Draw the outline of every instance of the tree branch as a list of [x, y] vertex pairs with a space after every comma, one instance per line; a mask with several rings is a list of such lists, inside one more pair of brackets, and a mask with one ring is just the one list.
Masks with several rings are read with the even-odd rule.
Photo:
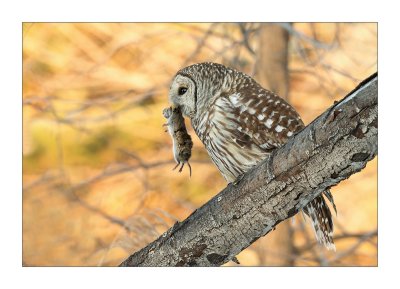
[[335, 104], [305, 128], [293, 137], [283, 146], [275, 151], [266, 159], [246, 173], [233, 184], [229, 185], [203, 206], [196, 210], [184, 221], [176, 224], [156, 240], [126, 259], [120, 266], [219, 266], [231, 260], [256, 240], [270, 232], [282, 221], [296, 214], [310, 201], [326, 189], [335, 185], [364, 168], [367, 162], [377, 156], [377, 139], [378, 131], [377, 118], [378, 104], [377, 89], [378, 75], [374, 74], [365, 80], [341, 101]]

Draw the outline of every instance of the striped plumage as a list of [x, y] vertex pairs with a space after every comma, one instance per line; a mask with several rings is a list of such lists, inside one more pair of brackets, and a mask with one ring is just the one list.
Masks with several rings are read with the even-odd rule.
[[[276, 148], [284, 144], [290, 136], [302, 129], [304, 125], [297, 112], [287, 103], [277, 95], [263, 88], [249, 76], [243, 73], [216, 63], [200, 63], [189, 66], [178, 71], [171, 84], [169, 98], [173, 105], [180, 107], [184, 115], [189, 117], [196, 133], [205, 146], [212, 160], [227, 181], [232, 182], [240, 175], [265, 158]], [[332, 238], [333, 228], [331, 213], [322, 195], [320, 195], [311, 202], [304, 208], [304, 212], [310, 217], [318, 240], [330, 249], [334, 247]], [[325, 194], [333, 204], [333, 199], [328, 190]]]

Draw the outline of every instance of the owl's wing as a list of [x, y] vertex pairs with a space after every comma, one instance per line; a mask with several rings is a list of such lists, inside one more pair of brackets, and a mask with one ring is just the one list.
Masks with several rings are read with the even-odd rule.
[[[240, 91], [236, 94], [228, 95], [224, 99], [226, 111], [225, 115], [230, 125], [228, 128], [232, 138], [231, 142], [235, 142], [240, 148], [236, 149], [235, 153], [249, 156], [251, 151], [258, 156], [250, 156], [249, 164], [253, 164], [258, 163], [250, 161], [255, 159], [259, 161], [262, 155], [268, 153], [287, 142], [288, 138], [298, 131], [302, 129], [304, 125], [296, 111], [293, 108], [277, 95], [258, 86], [253, 88]], [[335, 249], [332, 237], [333, 233], [333, 224], [330, 210], [321, 194], [304, 207], [304, 212], [309, 216], [312, 222], [318, 241], [330, 249]], [[324, 192], [336, 211], [332, 196], [328, 190]], [[246, 171], [250, 165], [244, 166], [242, 161], [241, 171]], [[231, 181], [238, 175], [232, 174]]]
[[235, 142], [242, 147], [250, 146], [254, 144], [264, 151], [270, 151], [284, 144], [290, 136], [304, 127], [304, 125], [296, 111], [290, 105], [277, 95], [259, 86], [253, 89], [248, 89], [225, 97], [229, 102], [236, 117], [236, 130], [232, 132], [235, 137]]

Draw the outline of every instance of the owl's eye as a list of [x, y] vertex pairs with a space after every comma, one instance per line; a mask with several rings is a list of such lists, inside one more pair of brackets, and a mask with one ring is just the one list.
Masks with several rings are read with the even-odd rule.
[[186, 87], [180, 87], [178, 91], [178, 94], [181, 96], [186, 93], [187, 89]]

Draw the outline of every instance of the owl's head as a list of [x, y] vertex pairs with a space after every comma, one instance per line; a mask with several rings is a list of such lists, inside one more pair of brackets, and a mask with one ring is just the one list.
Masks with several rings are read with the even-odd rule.
[[231, 83], [232, 77], [236, 72], [232, 69], [226, 67], [221, 64], [206, 62], [192, 65], [179, 70], [172, 81], [169, 93], [169, 102], [175, 107], [180, 107], [184, 115], [192, 118], [205, 110], [215, 97], [218, 97], [225, 90], [231, 89], [226, 85]]
[[196, 105], [197, 99], [197, 88], [195, 80], [188, 75], [178, 74], [174, 78], [170, 87], [169, 94], [169, 100], [171, 104], [175, 107], [180, 107], [183, 115], [190, 117], [194, 117], [197, 111]]

